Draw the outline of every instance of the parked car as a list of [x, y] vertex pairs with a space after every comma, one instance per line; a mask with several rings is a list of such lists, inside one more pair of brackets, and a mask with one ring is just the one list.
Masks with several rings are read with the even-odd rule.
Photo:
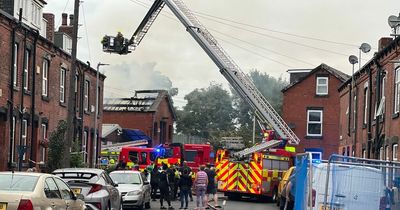
[[20, 172], [0, 172], [0, 210], [6, 210], [22, 209], [26, 210], [41, 209], [67, 209], [82, 210], [86, 209], [82, 194], [81, 196], [76, 196], [65, 182], [58, 177], [50, 174]]
[[150, 184], [144, 174], [138, 171], [121, 170], [123, 171], [114, 171], [110, 173], [110, 177], [112, 178], [115, 183], [118, 183], [118, 189], [122, 195], [122, 208], [130, 208], [135, 207], [141, 209], [145, 208], [148, 209], [150, 208], [151, 190]]
[[279, 205], [281, 196], [283, 188], [285, 187], [288, 180], [291, 175], [295, 173], [295, 166], [293, 166], [289, 168], [284, 174], [280, 182], [279, 181], [278, 189], [276, 197], [278, 198], [274, 199], [277, 203], [278, 207]]
[[66, 168], [64, 169], [58, 169], [52, 172], [53, 174], [58, 176], [68, 183], [75, 194], [82, 194], [86, 203], [88, 208], [91, 209], [109, 210], [112, 209], [120, 209], [121, 205], [121, 197], [119, 192], [117, 188], [118, 185], [114, 183], [108, 174], [104, 170], [92, 168]]

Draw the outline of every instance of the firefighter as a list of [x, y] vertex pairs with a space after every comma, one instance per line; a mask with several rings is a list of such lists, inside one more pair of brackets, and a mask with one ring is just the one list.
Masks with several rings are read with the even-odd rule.
[[168, 170], [168, 166], [165, 164], [163, 164], [161, 172], [159, 174], [159, 179], [160, 197], [160, 209], [167, 209], [163, 206], [163, 202], [164, 198], [167, 202], [168, 204], [168, 209], [174, 209], [171, 205], [170, 196], [170, 192], [169, 188], [170, 184], [169, 177], [167, 170]]

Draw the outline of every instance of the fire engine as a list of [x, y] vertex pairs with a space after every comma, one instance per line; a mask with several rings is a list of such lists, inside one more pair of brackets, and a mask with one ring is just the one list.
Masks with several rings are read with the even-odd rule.
[[[274, 134], [266, 140], [252, 147], [239, 151], [224, 153], [222, 151], [218, 153], [217, 161], [218, 173], [226, 176], [230, 176], [227, 181], [219, 180], [221, 191], [228, 193], [228, 195], [242, 195], [242, 193], [261, 195], [263, 191], [268, 192], [266, 195], [271, 195], [271, 186], [275, 185], [267, 180], [276, 180], [279, 175], [274, 166], [277, 164], [289, 165], [290, 154], [286, 153], [284, 148], [287, 142], [291, 144], [298, 144], [300, 140], [279, 115], [265, 97], [261, 94], [248, 76], [242, 72], [238, 66], [219, 44], [218, 42], [187, 7], [182, 0], [155, 0], [150, 9], [130, 39], [121, 37], [105, 36], [102, 41], [103, 49], [104, 52], [114, 53], [125, 55], [133, 51], [138, 46], [165, 5], [169, 8], [185, 27], [190, 34], [218, 67], [220, 72], [227, 80], [237, 92], [243, 100], [247, 102], [253, 110], [259, 124], [262, 130], [272, 130]], [[231, 185], [228, 184], [234, 180], [241, 184]], [[252, 173], [248, 173], [249, 170], [254, 170], [256, 176]], [[228, 173], [220, 170], [229, 169]], [[230, 173], [230, 171], [236, 171], [236, 173]], [[253, 180], [262, 180], [256, 182]]]
[[163, 163], [170, 165], [180, 164], [184, 161], [186, 161], [188, 166], [192, 168], [193, 171], [197, 171], [200, 165], [213, 162], [213, 147], [209, 144], [187, 144], [174, 143], [170, 144], [166, 144], [160, 145], [154, 148], [134, 147], [127, 146], [122, 148], [119, 154], [118, 162], [125, 162], [129, 169], [135, 165], [139, 165], [139, 168], [142, 170], [151, 164], [156, 163], [159, 167]]

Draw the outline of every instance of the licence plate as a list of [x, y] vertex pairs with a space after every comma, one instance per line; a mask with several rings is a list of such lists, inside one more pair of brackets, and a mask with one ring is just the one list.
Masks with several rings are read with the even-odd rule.
[[[75, 195], [81, 194], [81, 188], [73, 188], [71, 189]], [[0, 210], [1, 210], [1, 209], [0, 208]]]
[[0, 210], [6, 210], [7, 208], [7, 203], [0, 203]]
[[[343, 208], [339, 207], [332, 206], [332, 207], [331, 209], [329, 204], [327, 207], [326, 205], [326, 210], [345, 210]], [[321, 205], [319, 209], [320, 210], [325, 210], [325, 206], [323, 205]]]

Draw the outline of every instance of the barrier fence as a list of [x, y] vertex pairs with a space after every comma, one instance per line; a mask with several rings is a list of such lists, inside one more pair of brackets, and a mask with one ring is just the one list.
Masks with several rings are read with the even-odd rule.
[[384, 161], [359, 158], [336, 155], [332, 155], [327, 162], [312, 163], [310, 159], [310, 155], [304, 154], [296, 156], [296, 177], [295, 210], [351, 210], [355, 209], [370, 210], [400, 210], [400, 162]]

